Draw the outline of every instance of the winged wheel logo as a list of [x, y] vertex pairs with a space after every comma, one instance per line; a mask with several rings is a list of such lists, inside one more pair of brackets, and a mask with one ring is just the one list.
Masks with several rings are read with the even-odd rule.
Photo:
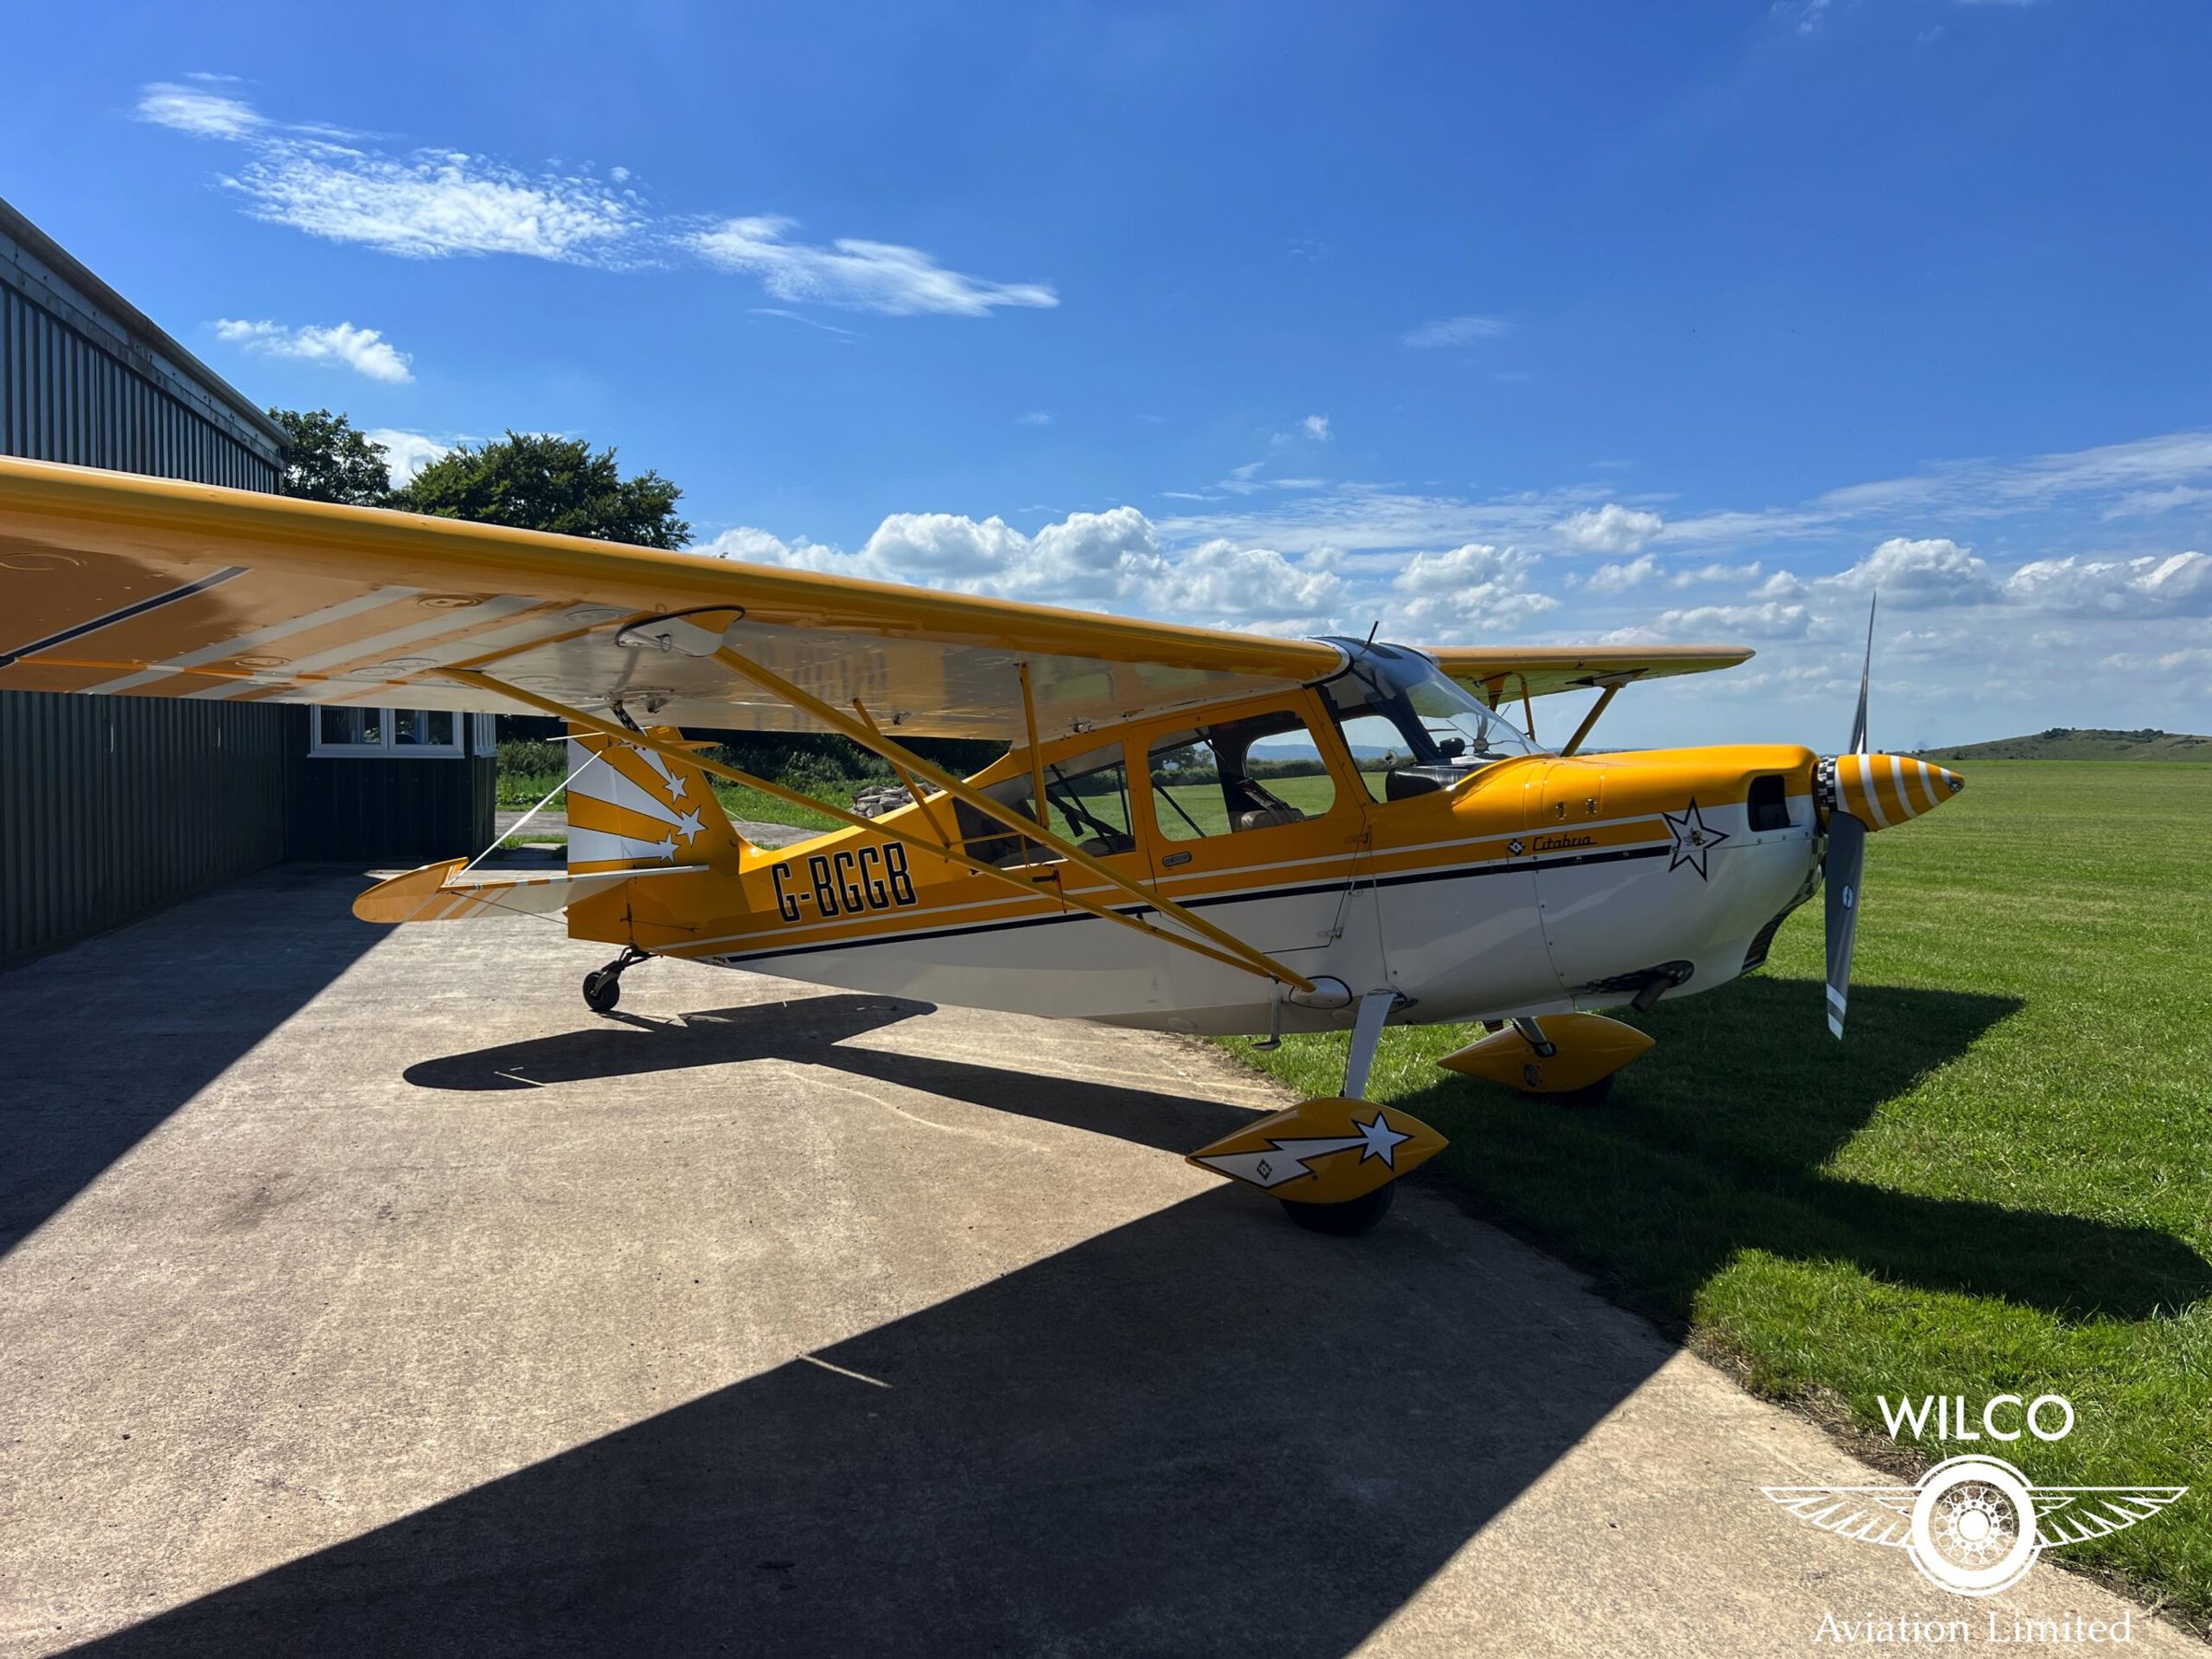
[[2034, 1487], [2011, 1464], [1987, 1455], [1967, 1455], [1940, 1462], [1912, 1486], [1778, 1486], [1762, 1488], [1767, 1496], [1794, 1514], [1844, 1537], [1906, 1549], [1916, 1568], [1937, 1587], [1971, 1597], [1994, 1594], [2022, 1579], [2042, 1551], [2122, 1531], [2176, 1501], [2189, 1489], [2182, 1486]]

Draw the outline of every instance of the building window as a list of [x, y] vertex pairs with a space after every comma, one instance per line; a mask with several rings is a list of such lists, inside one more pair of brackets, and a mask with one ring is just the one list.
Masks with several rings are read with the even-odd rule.
[[311, 756], [335, 758], [458, 758], [463, 752], [460, 736], [460, 716], [447, 710], [372, 709], [346, 705], [315, 707], [311, 730]]

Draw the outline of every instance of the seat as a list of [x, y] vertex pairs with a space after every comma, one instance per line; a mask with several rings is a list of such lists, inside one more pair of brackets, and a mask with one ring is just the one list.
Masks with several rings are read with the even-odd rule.
[[1298, 808], [1285, 805], [1250, 810], [1236, 815], [1234, 829], [1240, 832], [1304, 821], [1305, 814]]

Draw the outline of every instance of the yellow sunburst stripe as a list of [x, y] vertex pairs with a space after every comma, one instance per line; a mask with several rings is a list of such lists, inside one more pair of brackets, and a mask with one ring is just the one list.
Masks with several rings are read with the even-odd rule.
[[595, 797], [570, 792], [567, 819], [572, 828], [618, 835], [639, 842], [656, 843], [674, 836], [681, 846], [686, 840], [677, 826], [661, 818]]

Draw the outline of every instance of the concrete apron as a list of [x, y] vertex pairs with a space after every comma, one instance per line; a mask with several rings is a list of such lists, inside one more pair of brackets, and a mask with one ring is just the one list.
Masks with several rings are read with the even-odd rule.
[[[1954, 1620], [2122, 1617], [2127, 1604], [2048, 1564], [1991, 1603], [1951, 1598], [1922, 1582], [1902, 1553], [1823, 1535], [1761, 1497], [1761, 1484], [1879, 1480], [1827, 1441], [1585, 1290], [1576, 1276], [1415, 1185], [1378, 1233], [1348, 1242], [1308, 1235], [1175, 1157], [1279, 1100], [1270, 1088], [1198, 1043], [848, 995], [726, 971], [654, 962], [629, 974], [618, 1017], [588, 1015], [577, 982], [607, 953], [529, 919], [375, 931], [347, 915], [359, 874], [290, 869], [256, 878], [0, 981], [0, 1652], [42, 1653], [97, 1638], [112, 1652], [727, 1652], [1805, 1653], [1824, 1620]], [[2195, 1648], [2134, 1611], [2136, 1644]]]

